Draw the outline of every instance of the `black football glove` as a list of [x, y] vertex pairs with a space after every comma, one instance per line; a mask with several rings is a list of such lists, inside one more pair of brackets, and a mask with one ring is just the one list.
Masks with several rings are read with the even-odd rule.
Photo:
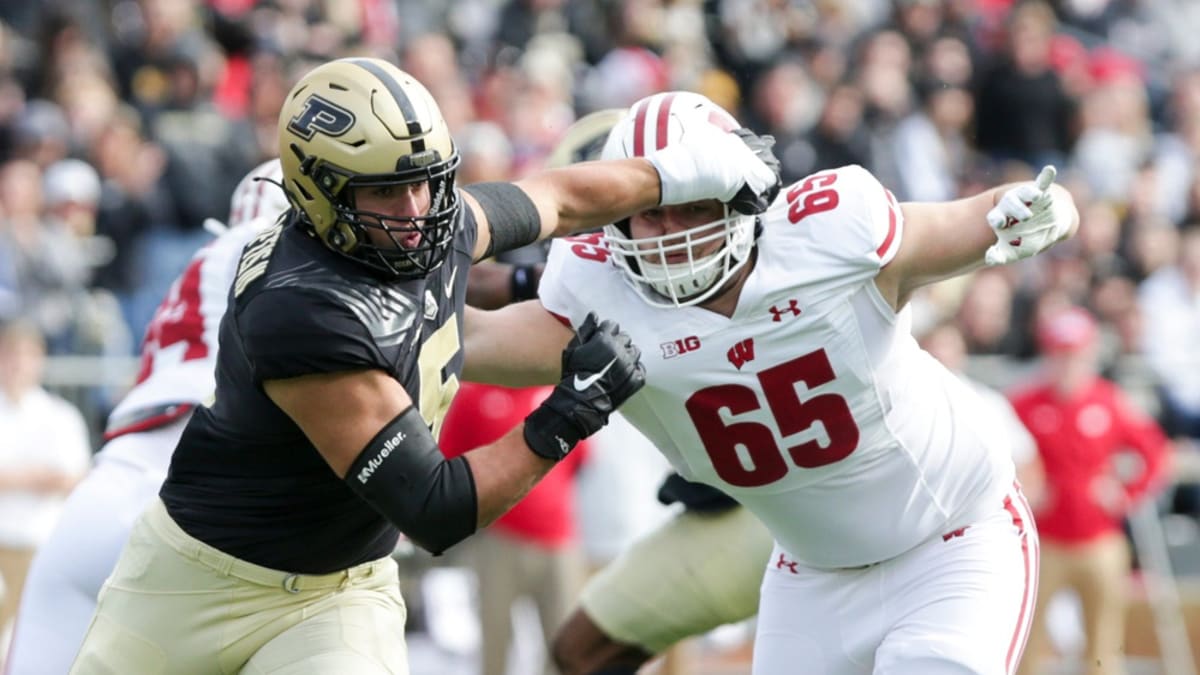
[[732, 208], [745, 215], [757, 215], [766, 210], [777, 197], [782, 187], [781, 164], [772, 149], [775, 144], [775, 138], [771, 135], [758, 135], [746, 128], [739, 128], [732, 131], [775, 173], [775, 182], [763, 191], [757, 193], [748, 185], [744, 185], [727, 204]]
[[525, 418], [524, 439], [534, 454], [557, 461], [565, 457], [578, 442], [596, 432], [606, 424], [610, 414], [645, 384], [645, 370], [640, 360], [640, 351], [613, 321], [599, 321], [594, 313], [590, 312], [562, 354], [562, 380], [543, 403]]

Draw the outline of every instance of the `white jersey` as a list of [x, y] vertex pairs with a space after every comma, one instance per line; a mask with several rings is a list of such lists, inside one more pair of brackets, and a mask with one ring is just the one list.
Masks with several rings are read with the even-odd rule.
[[[176, 279], [148, 325], [143, 341], [140, 367], [135, 384], [110, 414], [105, 434], [106, 441], [125, 434], [159, 427], [187, 414], [193, 407], [206, 401], [213, 395], [219, 324], [226, 308], [228, 294], [243, 247], [264, 227], [274, 222], [272, 218], [259, 219], [226, 231], [208, 245], [196, 252], [181, 275]], [[129, 461], [157, 466], [168, 459], [172, 448], [154, 451], [155, 457], [127, 457]]]
[[698, 307], [658, 309], [643, 302], [612, 263], [599, 234], [554, 242], [539, 291], [544, 307], [578, 326], [589, 311], [617, 321], [643, 351], [648, 383], [620, 411], [662, 451], [682, 476], [719, 487], [753, 511], [794, 559], [819, 568], [856, 567], [888, 559], [994, 511], [1015, 479], [1008, 448], [986, 430], [976, 394], [915, 343], [903, 312], [899, 317], [878, 292], [873, 277], [897, 252], [903, 235], [902, 213], [891, 194], [864, 168], [852, 166], [813, 175], [789, 188], [764, 215], [755, 262], [731, 319]]

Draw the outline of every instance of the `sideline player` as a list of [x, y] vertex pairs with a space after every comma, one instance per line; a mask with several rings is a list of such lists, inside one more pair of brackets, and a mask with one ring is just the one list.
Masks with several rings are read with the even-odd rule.
[[96, 456], [94, 467], [68, 498], [53, 532], [34, 558], [9, 649], [6, 675], [59, 675], [66, 673], [87, 629], [102, 584], [112, 570], [136, 518], [153, 499], [165, 477], [169, 458], [193, 409], [212, 397], [217, 348], [217, 327], [223, 313], [238, 258], [244, 245], [288, 209], [287, 197], [277, 185], [282, 176], [279, 160], [272, 159], [256, 167], [240, 181], [231, 198], [228, 226], [218, 238], [198, 251], [171, 287], [148, 327], [142, 344], [140, 369], [134, 385], [110, 414], [105, 433], [105, 445]]
[[500, 440], [447, 461], [434, 441], [459, 379], [467, 266], [492, 255], [545, 237], [593, 228], [657, 204], [684, 203], [713, 196], [736, 201], [746, 212], [761, 212], [778, 186], [778, 173], [756, 156], [744, 138], [713, 128], [699, 148], [668, 149], [643, 159], [592, 163], [534, 175], [515, 183], [484, 183], [458, 189], [455, 179], [459, 156], [436, 102], [423, 85], [384, 60], [351, 57], [323, 64], [302, 77], [286, 98], [278, 123], [284, 183], [293, 207], [281, 223], [262, 232], [243, 251], [220, 330], [215, 404], [196, 409], [172, 457], [159, 499], [139, 519], [101, 598], [71, 672], [408, 672], [403, 632], [406, 613], [391, 552], [399, 534], [438, 554], [502, 514], [581, 439], [595, 432], [643, 380], [638, 351], [612, 322], [588, 318], [553, 362], [555, 389], [541, 406]]
[[[1013, 672], [1027, 638], [1037, 577], [1037, 534], [1017, 484], [1008, 447], [992, 433], [975, 393], [915, 343], [903, 310], [915, 288], [989, 264], [1003, 264], [1034, 255], [1075, 232], [1079, 217], [1069, 193], [1053, 184], [1054, 169], [1047, 166], [1035, 182], [1002, 186], [956, 202], [898, 204], [874, 176], [857, 166], [815, 173], [791, 186], [759, 217], [743, 217], [716, 200], [650, 209], [606, 228], [605, 235], [555, 242], [539, 292], [541, 299], [470, 317], [466, 342], [468, 379], [492, 382], [533, 381], [551, 371], [545, 356], [571, 336], [559, 318], [574, 326], [592, 309], [619, 320], [646, 355], [647, 383], [621, 413], [652, 440], [683, 476], [719, 487], [757, 514], [776, 539], [761, 590], [753, 668], [757, 675], [807, 671], [833, 675]], [[732, 117], [700, 95], [674, 91], [640, 100], [607, 140], [604, 157], [629, 157], [691, 143], [705, 126], [737, 127]], [[655, 350], [679, 342], [687, 349]]]

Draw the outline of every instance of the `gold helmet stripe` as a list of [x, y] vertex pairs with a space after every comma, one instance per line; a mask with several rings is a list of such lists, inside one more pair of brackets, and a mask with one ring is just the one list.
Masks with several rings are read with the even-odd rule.
[[[410, 99], [400, 83], [393, 76], [371, 59], [348, 59], [349, 62], [366, 70], [382, 83], [395, 100], [403, 115], [410, 134], [416, 136], [422, 134], [421, 124], [415, 109]], [[425, 141], [422, 137], [412, 140], [412, 152], [416, 153], [425, 150]]]

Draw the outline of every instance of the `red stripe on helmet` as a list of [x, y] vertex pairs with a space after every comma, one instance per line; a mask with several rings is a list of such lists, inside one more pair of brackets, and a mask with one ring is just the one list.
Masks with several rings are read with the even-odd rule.
[[639, 103], [635, 113], [632, 156], [637, 157], [641, 157], [645, 155], [645, 125], [649, 104], [649, 100], [644, 100]]
[[711, 109], [707, 118], [710, 123], [726, 132], [731, 132], [740, 127], [736, 120], [730, 115], [722, 110], [716, 109]]
[[670, 109], [676, 94], [672, 93], [662, 98], [657, 114], [656, 127], [656, 150], [662, 150], [667, 143]]

